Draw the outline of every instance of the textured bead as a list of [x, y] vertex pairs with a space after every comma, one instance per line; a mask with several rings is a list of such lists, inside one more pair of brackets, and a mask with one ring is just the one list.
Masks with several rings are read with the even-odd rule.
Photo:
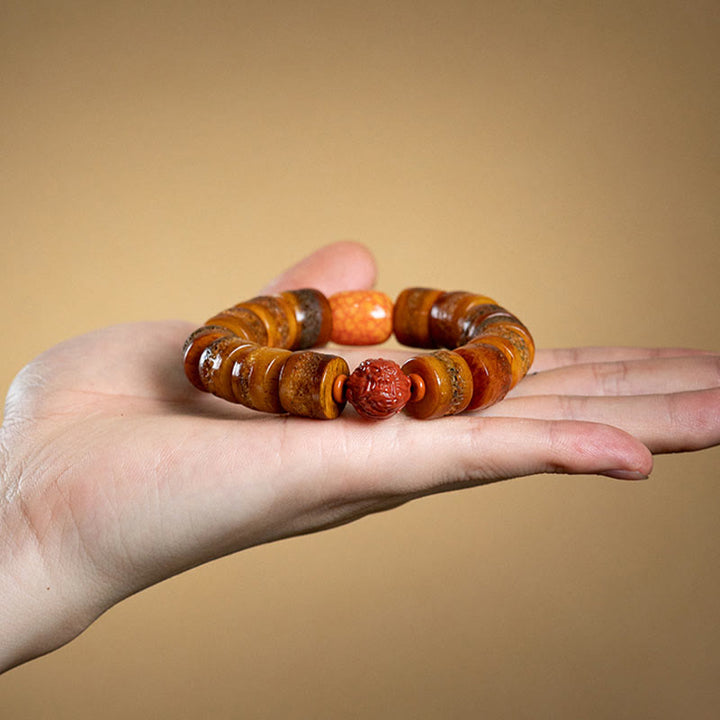
[[332, 329], [331, 340], [336, 343], [346, 345], [369, 345], [383, 343], [390, 337], [392, 330], [393, 305], [390, 297], [383, 293], [375, 291], [347, 291], [334, 294], [328, 299], [332, 310]]
[[282, 292], [281, 296], [285, 299], [293, 310], [297, 325], [297, 333], [295, 341], [291, 349], [295, 350], [323, 346], [329, 341], [332, 328], [332, 313], [329, 302], [323, 293], [314, 289], [302, 289]]
[[194, 331], [187, 339], [184, 344], [183, 353], [184, 370], [188, 379], [198, 390], [207, 391], [207, 389], [200, 378], [199, 367], [200, 358], [204, 350], [216, 340], [223, 337], [228, 337], [232, 335], [232, 332], [226, 328], [215, 326], [203, 326]]
[[463, 328], [458, 341], [458, 346], [465, 344], [470, 341], [479, 338], [484, 332], [483, 330], [484, 324], [492, 319], [501, 319], [511, 320], [519, 322], [515, 316], [504, 308], [496, 304], [480, 304], [470, 309], [467, 314], [463, 322]]
[[504, 353], [495, 346], [476, 341], [470, 345], [466, 345], [455, 349], [454, 352], [461, 356], [467, 363], [473, 378], [473, 395], [467, 409], [474, 410], [486, 408], [500, 401], [507, 393], [511, 387], [512, 377], [510, 364]]
[[412, 347], [425, 348], [435, 347], [431, 338], [429, 325], [431, 308], [436, 300], [443, 294], [442, 290], [418, 287], [414, 287], [403, 290], [395, 301], [393, 316], [393, 327], [396, 339], [401, 344]]
[[238, 336], [230, 336], [217, 339], [202, 352], [199, 363], [199, 376], [207, 391], [225, 399], [233, 401], [233, 396], [229, 389], [228, 376], [227, 371], [223, 379], [223, 371], [231, 367], [226, 361], [231, 352], [242, 346], [257, 346]]
[[280, 296], [259, 296], [238, 304], [232, 309], [246, 309], [251, 311], [260, 318], [267, 334], [267, 345], [272, 347], [291, 348], [295, 342], [297, 331], [297, 323], [294, 312], [288, 301]]
[[284, 363], [292, 354], [291, 350], [261, 346], [252, 346], [245, 349], [239, 349], [232, 357], [232, 365], [229, 379], [233, 401], [255, 410], [272, 413], [281, 413], [285, 411], [281, 404], [279, 394], [279, 380]]
[[320, 419], [334, 419], [343, 411], [345, 401], [338, 403], [333, 397], [333, 386], [337, 377], [341, 375], [349, 375], [349, 369], [345, 360], [338, 356], [308, 351], [299, 351], [291, 354], [284, 363], [279, 380], [279, 396], [282, 408], [291, 414]]
[[479, 306], [494, 305], [494, 301], [489, 297], [464, 291], [444, 292], [437, 298], [430, 311], [429, 328], [434, 347], [446, 347], [451, 349], [460, 345], [467, 320], [472, 310]]
[[472, 347], [476, 344], [493, 345], [503, 352], [510, 364], [511, 374], [511, 389], [524, 377], [525, 371], [521, 355], [512, 342], [508, 339], [504, 337], [493, 335], [484, 335], [480, 338], [472, 341], [466, 344], [466, 347]]
[[433, 353], [412, 358], [403, 365], [402, 370], [408, 375], [415, 374], [421, 377], [425, 387], [424, 395], [421, 400], [408, 402], [404, 410], [412, 416], [421, 419], [429, 419], [462, 412], [469, 404], [473, 395], [473, 386], [472, 375], [467, 363], [460, 355], [448, 350], [439, 350]]
[[532, 336], [524, 324], [518, 320], [500, 317], [491, 317], [478, 327], [479, 335], [476, 339], [480, 340], [487, 335], [493, 335], [508, 339], [513, 345], [520, 357], [523, 377], [528, 371], [534, 362], [535, 346]]
[[383, 359], [369, 359], [362, 362], [353, 372], [348, 379], [345, 386], [347, 399], [352, 405], [359, 415], [367, 419], [384, 419], [390, 417], [400, 411], [407, 403], [411, 396], [411, 382], [409, 378], [395, 362]]
[[210, 318], [206, 321], [206, 325], [214, 325], [224, 327], [230, 330], [235, 334], [248, 340], [263, 345], [268, 344], [268, 338], [267, 331], [263, 322], [257, 314], [246, 308], [232, 307], [219, 313]]

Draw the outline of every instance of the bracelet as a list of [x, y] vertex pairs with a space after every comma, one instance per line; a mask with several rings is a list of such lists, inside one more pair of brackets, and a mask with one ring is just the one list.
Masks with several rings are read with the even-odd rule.
[[[212, 316], [186, 339], [183, 354], [185, 375], [196, 388], [256, 410], [323, 419], [337, 418], [348, 400], [362, 418], [383, 419], [403, 410], [413, 418], [428, 419], [484, 408], [499, 402], [526, 374], [534, 358], [534, 340], [522, 321], [488, 297], [463, 291], [446, 292], [434, 289], [414, 287], [402, 291], [395, 302], [378, 291], [346, 291], [327, 297], [316, 289], [291, 290], [276, 295], [255, 297]], [[402, 345], [439, 350], [411, 358], [401, 366], [388, 359], [365, 359], [351, 374], [343, 357], [311, 350], [330, 341], [342, 345], [370, 345], [384, 343], [393, 332]]]

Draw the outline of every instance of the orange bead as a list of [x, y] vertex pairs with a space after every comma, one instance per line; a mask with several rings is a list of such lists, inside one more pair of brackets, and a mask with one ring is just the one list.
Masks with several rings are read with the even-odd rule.
[[[413, 380], [413, 376], [419, 376], [424, 387], [422, 397], [411, 398], [410, 402], [405, 406], [405, 412], [413, 417], [421, 419], [430, 419], [459, 413], [466, 409], [473, 396], [473, 380], [471, 371], [465, 359], [452, 351], [439, 350], [430, 354], [417, 356], [408, 360], [401, 368]], [[415, 381], [413, 385], [421, 385]]]
[[436, 299], [430, 311], [429, 326], [430, 334], [434, 347], [444, 347], [452, 349], [460, 345], [466, 321], [472, 311], [479, 306], [487, 307], [491, 306], [495, 307], [494, 300], [484, 295], [478, 295], [464, 291], [453, 291], [444, 293]]
[[511, 387], [512, 377], [510, 364], [505, 354], [498, 347], [477, 341], [469, 345], [461, 346], [453, 351], [466, 361], [473, 377], [473, 395], [467, 409], [472, 410], [483, 409], [500, 401], [507, 393]]
[[393, 304], [390, 297], [379, 291], [341, 291], [329, 297], [329, 301], [332, 312], [332, 328], [331, 341], [344, 345], [368, 345], [384, 343], [392, 333]]
[[466, 344], [465, 347], [471, 348], [476, 344], [482, 344], [495, 346], [504, 353], [510, 364], [511, 374], [511, 389], [524, 377], [526, 371], [521, 353], [513, 342], [509, 338], [493, 335], [483, 335], [483, 336]]
[[186, 340], [183, 350], [184, 369], [187, 377], [196, 388], [203, 391], [209, 391], [200, 376], [199, 369], [199, 364], [201, 356], [205, 349], [217, 340], [223, 337], [230, 337], [234, 334], [226, 328], [215, 326], [203, 326], [194, 331]]

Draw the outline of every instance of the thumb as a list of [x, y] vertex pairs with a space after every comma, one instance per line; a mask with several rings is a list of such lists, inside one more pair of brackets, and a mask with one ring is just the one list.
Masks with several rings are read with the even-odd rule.
[[306, 257], [274, 279], [263, 288], [262, 293], [269, 294], [291, 289], [311, 287], [319, 290], [327, 295], [343, 290], [369, 288], [374, 285], [377, 271], [375, 261], [370, 250], [360, 243], [349, 241], [333, 243], [323, 247]]

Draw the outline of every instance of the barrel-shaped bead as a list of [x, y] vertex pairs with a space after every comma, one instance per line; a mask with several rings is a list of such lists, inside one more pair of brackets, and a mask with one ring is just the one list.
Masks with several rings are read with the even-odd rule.
[[337, 402], [333, 396], [333, 386], [340, 375], [349, 375], [349, 368], [346, 361], [338, 356], [306, 350], [294, 352], [285, 360], [279, 379], [279, 399], [284, 410], [294, 415], [320, 419], [333, 419], [339, 416], [345, 405], [345, 401]]
[[341, 291], [329, 297], [329, 301], [332, 312], [332, 328], [331, 341], [344, 345], [370, 345], [383, 343], [391, 336], [393, 327], [393, 303], [390, 297], [380, 291]]
[[494, 301], [489, 297], [464, 291], [453, 291], [444, 293], [437, 298], [430, 311], [429, 326], [430, 334], [434, 347], [454, 348], [460, 345], [467, 321], [473, 309], [479, 306], [495, 305]]
[[463, 322], [462, 332], [458, 340], [458, 345], [462, 345], [483, 335], [485, 324], [492, 320], [505, 319], [519, 322], [515, 316], [503, 307], [493, 303], [480, 304], [470, 309], [467, 313]]
[[288, 301], [281, 296], [259, 296], [238, 304], [232, 309], [246, 309], [251, 311], [260, 318], [267, 334], [267, 345], [289, 349], [294, 345], [297, 333], [297, 323], [294, 312]]
[[393, 316], [393, 328], [395, 336], [398, 342], [406, 346], [422, 348], [430, 348], [435, 347], [430, 332], [429, 322], [431, 309], [436, 300], [443, 294], [442, 290], [420, 287], [412, 287], [402, 291], [395, 301]]
[[221, 337], [209, 345], [201, 354], [198, 367], [200, 380], [208, 391], [227, 400], [234, 401], [229, 382], [229, 371], [233, 365], [227, 361], [231, 354], [240, 347], [255, 347], [257, 345], [235, 335], [227, 337]]
[[495, 346], [476, 341], [470, 345], [466, 345], [455, 349], [454, 352], [462, 357], [468, 365], [473, 378], [473, 394], [467, 409], [472, 410], [484, 409], [500, 401], [507, 393], [511, 387], [512, 377], [510, 364], [505, 354]]
[[231, 337], [234, 333], [226, 328], [217, 326], [202, 326], [196, 330], [189, 336], [185, 342], [183, 350], [183, 361], [185, 374], [190, 382], [198, 389], [204, 391], [208, 391], [201, 379], [199, 372], [199, 366], [200, 358], [204, 350], [215, 341], [223, 337]]
[[498, 336], [508, 339], [514, 346], [520, 357], [523, 376], [527, 373], [534, 360], [535, 346], [532, 336], [524, 324], [518, 320], [500, 317], [492, 317], [479, 326], [477, 339], [481, 341], [484, 336], [491, 335]]
[[330, 305], [325, 295], [317, 289], [307, 288], [282, 292], [281, 295], [293, 310], [297, 326], [296, 340], [290, 349], [296, 350], [322, 346], [326, 344], [330, 338], [332, 327], [332, 313]]
[[292, 354], [291, 350], [261, 346], [253, 346], [240, 350], [232, 356], [232, 364], [229, 380], [231, 391], [234, 401], [255, 410], [272, 413], [281, 413], [285, 411], [281, 404], [279, 394], [279, 378], [285, 362]]
[[206, 325], [212, 325], [224, 327], [231, 331], [236, 335], [256, 343], [264, 345], [268, 344], [268, 334], [265, 325], [260, 317], [256, 313], [249, 309], [236, 306], [218, 313], [206, 321]]
[[494, 346], [501, 350], [506, 357], [510, 365], [511, 375], [511, 389], [524, 377], [526, 371], [521, 354], [513, 342], [509, 338], [487, 334], [476, 340], [471, 341], [464, 346], [469, 347], [473, 347], [476, 343]]
[[473, 381], [471, 371], [463, 357], [451, 351], [439, 350], [430, 354], [417, 356], [408, 360], [401, 368], [408, 375], [419, 375], [424, 385], [424, 394], [421, 399], [410, 401], [405, 407], [405, 412], [415, 418], [428, 419], [459, 413], [466, 409], [473, 396]]

